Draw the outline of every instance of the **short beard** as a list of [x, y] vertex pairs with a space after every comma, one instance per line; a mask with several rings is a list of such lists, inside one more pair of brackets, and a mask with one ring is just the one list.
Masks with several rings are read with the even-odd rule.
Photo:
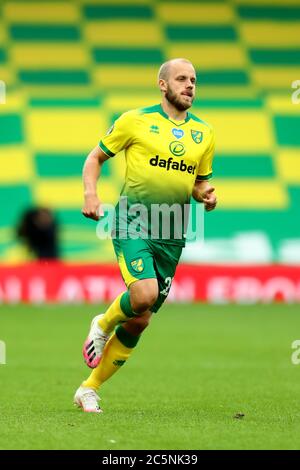
[[179, 111], [184, 111], [190, 108], [191, 106], [192, 105], [185, 104], [179, 101], [179, 100], [170, 88], [168, 88], [167, 93], [166, 91], [165, 97], [169, 103], [170, 103]]

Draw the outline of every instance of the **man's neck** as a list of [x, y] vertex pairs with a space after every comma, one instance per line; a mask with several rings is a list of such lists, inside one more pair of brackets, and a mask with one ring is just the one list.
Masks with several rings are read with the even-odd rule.
[[179, 121], [185, 120], [187, 116], [187, 112], [186, 110], [180, 111], [182, 110], [179, 110], [170, 103], [167, 100], [163, 99], [161, 105], [164, 112], [172, 119]]

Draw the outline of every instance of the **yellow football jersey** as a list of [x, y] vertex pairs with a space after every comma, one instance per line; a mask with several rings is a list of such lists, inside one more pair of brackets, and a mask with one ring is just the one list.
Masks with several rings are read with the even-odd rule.
[[148, 207], [152, 204], [181, 204], [179, 205], [189, 204], [195, 180], [206, 180], [212, 176], [212, 162], [214, 151], [214, 133], [212, 127], [194, 115], [188, 112], [185, 120], [177, 121], [170, 119], [159, 104], [154, 106], [128, 111], [120, 116], [99, 143], [100, 147], [108, 156], [112, 157], [125, 148], [126, 168], [125, 183], [121, 195], [127, 197], [130, 205], [138, 203]]

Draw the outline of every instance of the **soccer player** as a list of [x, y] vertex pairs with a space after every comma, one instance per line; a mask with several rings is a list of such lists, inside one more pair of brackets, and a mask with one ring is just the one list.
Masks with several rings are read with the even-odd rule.
[[[100, 413], [98, 390], [127, 360], [136, 346], [144, 329], [148, 326], [153, 313], [158, 311], [168, 294], [185, 241], [185, 227], [182, 223], [182, 215], [170, 217], [169, 236], [163, 236], [160, 226], [156, 237], [151, 237], [154, 224], [149, 215], [151, 206], [163, 204], [168, 207], [189, 205], [192, 195], [196, 201], [203, 203], [207, 211], [213, 210], [217, 203], [213, 188], [208, 181], [212, 175], [212, 161], [214, 150], [214, 133], [212, 127], [188, 111], [195, 97], [196, 77], [195, 69], [190, 61], [182, 58], [168, 61], [159, 68], [158, 82], [162, 97], [161, 104], [129, 111], [121, 115], [100, 142], [87, 157], [83, 171], [84, 193], [84, 206], [82, 212], [85, 217], [98, 220], [103, 213], [96, 189], [97, 182], [103, 163], [125, 149], [127, 167], [124, 187], [116, 211], [116, 220], [113, 243], [118, 262], [127, 290], [118, 296], [104, 314], [98, 315], [93, 319], [89, 333], [83, 347], [83, 353], [86, 364], [94, 370], [75, 392], [74, 403], [87, 412]], [[125, 220], [121, 213], [121, 201], [125, 197], [129, 208], [141, 205], [148, 210], [140, 235], [136, 236], [134, 217], [128, 210]]]

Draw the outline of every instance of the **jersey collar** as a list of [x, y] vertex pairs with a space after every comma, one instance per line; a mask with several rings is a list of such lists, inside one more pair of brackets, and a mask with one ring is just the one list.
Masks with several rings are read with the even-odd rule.
[[183, 125], [184, 124], [190, 120], [190, 114], [188, 111], [185, 120], [177, 121], [172, 120], [164, 111], [160, 103], [159, 105], [159, 113], [165, 118], [169, 121], [173, 123], [174, 125], [179, 126]]

